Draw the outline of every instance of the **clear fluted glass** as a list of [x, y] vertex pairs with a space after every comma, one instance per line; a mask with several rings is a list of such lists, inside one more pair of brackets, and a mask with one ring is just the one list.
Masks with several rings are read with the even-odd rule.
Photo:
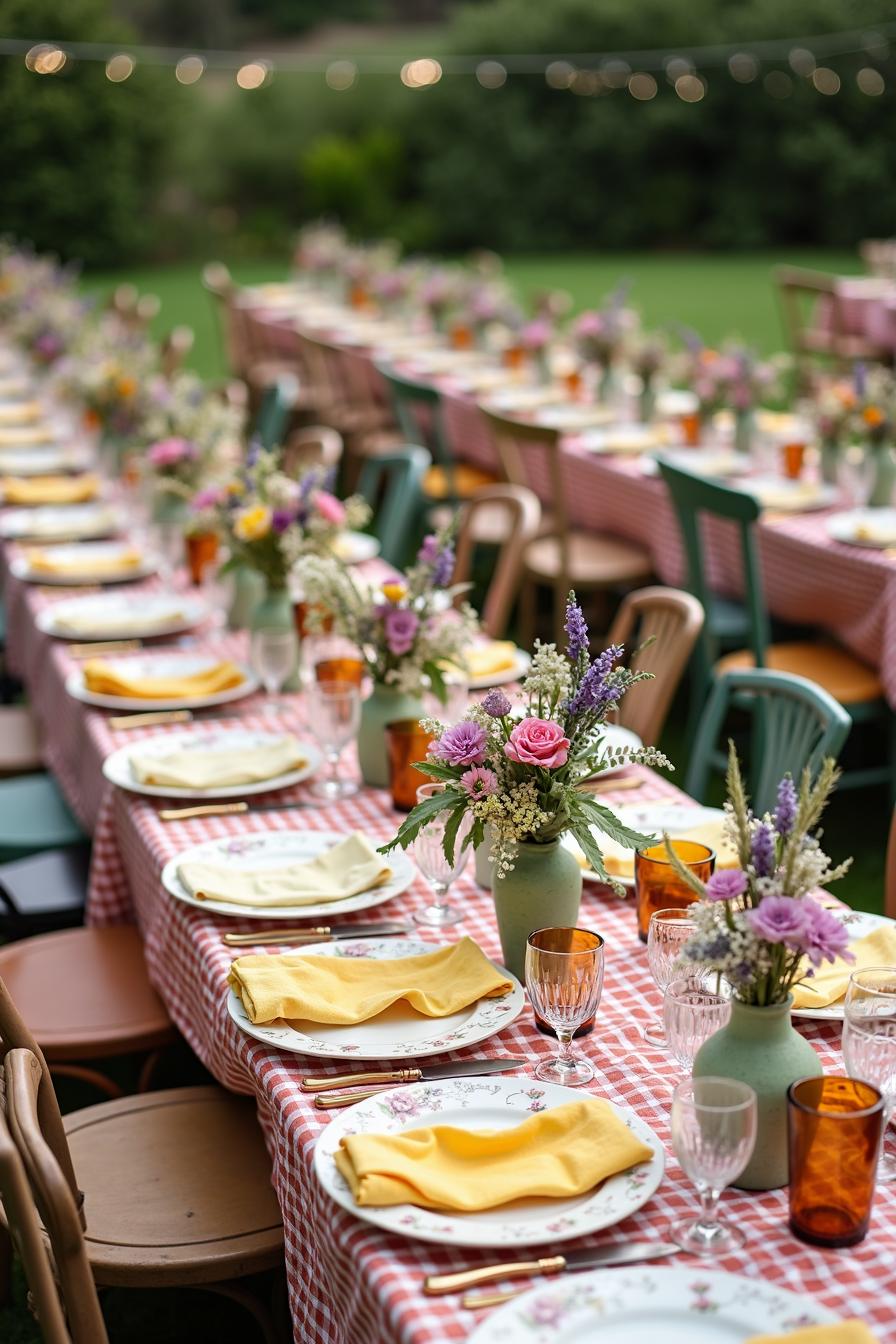
[[604, 957], [604, 941], [600, 935], [589, 930], [556, 927], [537, 930], [528, 936], [525, 965], [526, 986], [534, 1012], [555, 1031], [560, 1049], [556, 1058], [537, 1065], [535, 1073], [540, 1080], [570, 1086], [582, 1085], [593, 1077], [594, 1071], [590, 1063], [573, 1053], [572, 1042], [576, 1030], [596, 1013], [602, 993]]

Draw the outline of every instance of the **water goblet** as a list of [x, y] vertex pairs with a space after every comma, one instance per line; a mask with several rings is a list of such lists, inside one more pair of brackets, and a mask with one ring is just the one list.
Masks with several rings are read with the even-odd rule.
[[329, 778], [316, 780], [311, 789], [317, 796], [330, 800], [338, 800], [354, 795], [359, 789], [358, 781], [342, 779], [338, 774], [339, 759], [346, 745], [356, 738], [360, 727], [361, 709], [361, 686], [343, 681], [314, 681], [308, 688], [309, 728], [322, 748], [330, 770]]
[[[433, 927], [443, 927], [455, 924], [463, 917], [462, 912], [444, 901], [451, 885], [464, 869], [470, 852], [463, 842], [471, 830], [472, 818], [468, 813], [463, 817], [455, 838], [453, 863], [444, 854], [443, 844], [448, 812], [437, 815], [421, 829], [413, 843], [413, 854], [418, 867], [433, 889], [434, 899], [432, 903], [415, 912], [413, 918], [418, 923]], [[417, 788], [417, 802], [419, 803], [444, 791], [444, 784], [428, 783]]]
[[252, 665], [269, 698], [266, 709], [270, 713], [277, 713], [274, 697], [278, 695], [295, 668], [298, 652], [298, 643], [294, 630], [284, 630], [278, 627], [262, 627], [252, 632], [251, 643]]
[[881, 1150], [877, 1171], [877, 1182], [890, 1182], [896, 1180], [896, 1159], [884, 1151], [886, 1133], [896, 1100], [896, 967], [877, 967], [858, 970], [851, 974], [844, 1004], [844, 1018], [842, 1034], [842, 1050], [847, 1071], [852, 1078], [870, 1083], [880, 1091], [884, 1103]]
[[[651, 916], [648, 928], [647, 948], [648, 964], [651, 974], [658, 989], [663, 993], [675, 974], [675, 969], [682, 947], [696, 930], [696, 926], [686, 910], [671, 908], [655, 911]], [[643, 1029], [643, 1038], [650, 1044], [664, 1049], [667, 1042], [662, 1023], [650, 1024]]]
[[536, 1065], [535, 1076], [542, 1081], [559, 1083], [566, 1086], [581, 1086], [594, 1076], [594, 1069], [586, 1060], [573, 1054], [572, 1043], [575, 1032], [586, 1020], [594, 1016], [601, 999], [604, 961], [603, 953], [604, 941], [601, 935], [587, 930], [571, 928], [545, 928], [533, 932], [527, 939], [525, 966], [526, 987], [535, 1014], [551, 1027], [557, 1036], [559, 1049], [556, 1058]]
[[837, 466], [837, 482], [853, 507], [866, 507], [872, 489], [876, 467], [874, 451], [870, 445], [853, 443], [846, 446], [839, 455]]
[[752, 1088], [741, 1082], [712, 1075], [680, 1081], [673, 1092], [671, 1123], [672, 1143], [679, 1165], [695, 1186], [700, 1200], [701, 1210], [697, 1218], [676, 1224], [671, 1231], [672, 1238], [683, 1250], [705, 1258], [716, 1258], [737, 1250], [745, 1243], [742, 1231], [719, 1217], [717, 1210], [722, 1191], [743, 1172], [749, 1161], [755, 1145], [757, 1126], [757, 1097]]
[[666, 986], [663, 1005], [663, 1019], [667, 1044], [670, 1054], [684, 1072], [689, 1075], [699, 1048], [710, 1036], [727, 1024], [731, 1014], [731, 1003], [722, 990], [715, 991], [705, 978], [693, 974], [674, 977]]

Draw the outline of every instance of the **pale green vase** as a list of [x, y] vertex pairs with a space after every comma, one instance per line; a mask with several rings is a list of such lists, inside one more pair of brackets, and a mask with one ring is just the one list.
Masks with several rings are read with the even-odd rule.
[[757, 1094], [758, 1116], [757, 1138], [753, 1156], [741, 1176], [732, 1183], [739, 1188], [755, 1190], [777, 1189], [788, 1184], [787, 1092], [791, 1083], [802, 1078], [821, 1076], [823, 1069], [813, 1046], [793, 1027], [790, 1016], [792, 1000], [789, 996], [786, 1002], [767, 1006], [748, 1005], [733, 1000], [730, 1022], [703, 1043], [694, 1061], [693, 1076], [718, 1076], [738, 1080], [751, 1086]]
[[876, 462], [873, 483], [868, 503], [872, 507], [888, 507], [892, 503], [894, 488], [896, 484], [896, 460], [893, 449], [888, 443], [875, 448], [875, 456]]
[[821, 439], [820, 452], [820, 466], [822, 479], [827, 485], [837, 485], [837, 467], [839, 455], [839, 444], [836, 438], [825, 437]]
[[251, 632], [268, 629], [291, 633], [294, 637], [296, 651], [293, 670], [283, 685], [283, 691], [292, 692], [300, 689], [299, 665], [300, 661], [300, 647], [290, 595], [285, 587], [273, 587], [265, 585], [260, 599], [253, 608], [249, 624]]
[[739, 410], [735, 412], [734, 429], [734, 447], [736, 452], [741, 455], [749, 455], [752, 443], [754, 418], [751, 410]]
[[502, 876], [493, 868], [492, 889], [504, 964], [519, 980], [524, 980], [526, 945], [529, 934], [542, 927], [574, 927], [578, 919], [582, 888], [582, 870], [570, 851], [562, 847], [558, 839], [546, 843], [524, 842], [517, 846], [512, 869]]
[[252, 620], [253, 613], [264, 598], [265, 586], [263, 577], [256, 571], [245, 565], [239, 564], [230, 567], [229, 571], [232, 582], [232, 593], [227, 615], [227, 627], [232, 630], [244, 630], [249, 628]]
[[400, 720], [423, 718], [426, 711], [420, 698], [375, 681], [371, 695], [362, 703], [358, 747], [359, 760], [362, 778], [366, 784], [372, 787], [389, 787], [389, 766], [385, 730], [386, 724]]

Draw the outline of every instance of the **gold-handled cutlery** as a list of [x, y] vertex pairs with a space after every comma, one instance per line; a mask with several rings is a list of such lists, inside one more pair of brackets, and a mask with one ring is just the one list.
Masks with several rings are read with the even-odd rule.
[[[406, 923], [386, 922], [352, 925], [301, 927], [255, 933], [229, 933], [223, 935], [223, 942], [229, 946], [246, 946], [312, 943], [369, 937], [402, 935], [412, 932], [412, 926]], [[335, 1080], [328, 1080], [328, 1086]]]
[[315, 1105], [322, 1109], [334, 1109], [351, 1105], [397, 1085], [422, 1081], [433, 1081], [456, 1077], [478, 1077], [505, 1072], [525, 1066], [528, 1061], [523, 1057], [499, 1057], [495, 1058], [450, 1061], [441, 1065], [410, 1067], [388, 1071], [375, 1071], [325, 1077], [307, 1077], [300, 1080], [301, 1091], [315, 1093]]
[[224, 815], [242, 815], [251, 813], [290, 812], [298, 808], [314, 806], [312, 802], [305, 800], [295, 800], [288, 802], [252, 805], [242, 800], [234, 803], [219, 802], [178, 808], [165, 808], [160, 810], [158, 815], [161, 820], [166, 821], [188, 820], [200, 817]]
[[113, 640], [79, 643], [72, 643], [67, 646], [67, 652], [73, 659], [89, 659], [93, 657], [102, 655], [126, 653], [139, 651], [143, 647], [141, 639], [119, 639]]
[[[674, 1242], [647, 1241], [623, 1243], [571, 1251], [553, 1256], [501, 1263], [440, 1275], [430, 1275], [424, 1280], [423, 1291], [428, 1295], [441, 1295], [458, 1292], [484, 1284], [504, 1279], [548, 1275], [621, 1265], [662, 1258], [678, 1252], [680, 1248]], [[476, 1300], [476, 1306], [496, 1305], [495, 1301]], [[498, 1294], [490, 1294], [491, 1299]]]
[[243, 712], [238, 710], [212, 713], [195, 711], [187, 709], [145, 711], [111, 716], [107, 721], [109, 727], [114, 730], [124, 730], [159, 725], [189, 723], [199, 724], [212, 721], [240, 720], [243, 716]]
[[640, 789], [645, 784], [644, 776], [626, 776], [618, 779], [611, 775], [609, 778], [596, 780], [584, 786], [588, 791], [594, 793], [625, 791]]

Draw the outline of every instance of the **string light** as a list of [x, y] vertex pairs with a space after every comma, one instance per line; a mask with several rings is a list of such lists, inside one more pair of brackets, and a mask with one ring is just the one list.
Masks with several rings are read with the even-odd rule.
[[175, 77], [181, 84], [188, 85], [195, 84], [202, 76], [206, 68], [206, 61], [199, 55], [189, 55], [178, 60], [175, 69]]
[[679, 98], [688, 103], [695, 103], [701, 100], [705, 96], [706, 90], [705, 82], [698, 76], [690, 74], [680, 76], [675, 82], [674, 86], [675, 92]]
[[30, 48], [25, 57], [26, 67], [36, 73], [42, 75], [51, 75], [59, 73], [65, 66], [67, 59], [67, 54], [61, 49], [51, 44], [39, 44]]
[[408, 88], [418, 88], [427, 86], [437, 83], [442, 77], [442, 66], [439, 61], [429, 58], [421, 58], [405, 63], [402, 67], [400, 75], [402, 81]]
[[236, 83], [241, 89], [250, 90], [262, 87], [267, 80], [270, 72], [268, 64], [263, 61], [252, 61], [241, 66], [236, 73]]
[[856, 74], [856, 80], [859, 90], [868, 96], [879, 96], [885, 92], [885, 82], [879, 71], [871, 67], [864, 67]]
[[650, 73], [643, 72], [632, 74], [628, 81], [628, 90], [633, 97], [640, 101], [647, 101], [657, 96], [658, 88], [656, 79]]
[[833, 70], [827, 67], [819, 66], [814, 71], [812, 75], [812, 82], [817, 91], [823, 95], [832, 96], [840, 92], [841, 84], [840, 76]]
[[136, 67], [136, 63], [133, 57], [126, 53], [119, 53], [109, 58], [106, 64], [105, 71], [107, 77], [111, 82], [119, 83], [128, 79]]
[[358, 72], [357, 67], [352, 61], [343, 60], [332, 62], [327, 68], [325, 74], [325, 81], [332, 90], [344, 91], [352, 87], [355, 82]]
[[752, 54], [743, 52], [736, 52], [728, 59], [728, 68], [732, 78], [741, 83], [749, 83], [757, 78], [759, 71], [759, 62]]
[[486, 89], [496, 89], [502, 87], [507, 82], [507, 69], [498, 61], [483, 61], [476, 67], [475, 76], [479, 84]]
[[812, 76], [816, 69], [816, 61], [812, 52], [806, 48], [796, 47], [789, 52], [788, 62], [794, 73], [800, 76], [808, 78]]
[[576, 71], [575, 67], [567, 61], [552, 61], [545, 70], [545, 79], [549, 86], [556, 89], [569, 89]]

